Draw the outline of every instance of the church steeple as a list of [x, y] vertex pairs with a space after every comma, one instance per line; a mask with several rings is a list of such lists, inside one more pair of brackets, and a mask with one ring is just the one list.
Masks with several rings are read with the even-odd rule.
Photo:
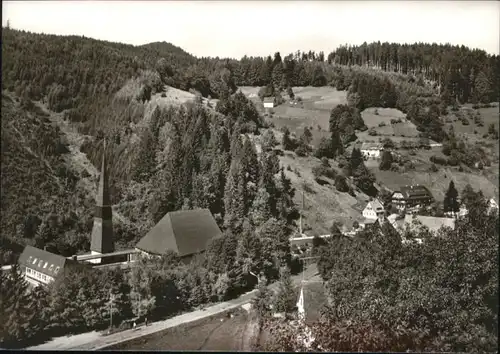
[[104, 144], [100, 177], [97, 195], [96, 198], [96, 203], [93, 228], [91, 238], [91, 245], [90, 250], [95, 254], [99, 254], [110, 253], [114, 251], [114, 242], [112, 222], [112, 210], [110, 201], [107, 171], [107, 167], [105, 158], [106, 146], [106, 142], [104, 139]]

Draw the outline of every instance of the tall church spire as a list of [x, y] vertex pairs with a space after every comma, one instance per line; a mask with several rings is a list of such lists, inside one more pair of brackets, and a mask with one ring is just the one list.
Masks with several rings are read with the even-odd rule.
[[114, 251], [114, 242], [112, 222], [112, 210], [110, 201], [107, 171], [107, 167], [105, 159], [106, 145], [106, 140], [104, 140], [104, 145], [101, 170], [98, 190], [96, 198], [96, 204], [94, 216], [94, 221], [91, 238], [91, 245], [90, 250], [95, 254], [99, 254], [110, 253]]

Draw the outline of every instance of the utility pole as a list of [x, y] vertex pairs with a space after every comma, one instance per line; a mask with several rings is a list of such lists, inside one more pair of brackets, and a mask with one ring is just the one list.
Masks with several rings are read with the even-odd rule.
[[304, 209], [304, 191], [302, 191], [302, 205], [301, 209], [299, 213], [299, 231], [301, 238], [303, 234], [302, 223], [302, 212]]
[[110, 327], [108, 333], [111, 333], [112, 327], [112, 318], [113, 308], [114, 294], [113, 296], [111, 289], [110, 291]]

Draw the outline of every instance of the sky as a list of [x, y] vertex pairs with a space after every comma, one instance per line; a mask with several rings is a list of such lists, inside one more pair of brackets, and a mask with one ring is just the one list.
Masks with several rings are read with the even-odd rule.
[[483, 49], [489, 53], [500, 54], [500, 2], [496, 1], [266, 1], [2, 1], [2, 27], [9, 23], [12, 28], [41, 33], [67, 35], [82, 35], [92, 38], [138, 45], [159, 41], [169, 42], [197, 56], [213, 56], [239, 58], [245, 55], [262, 56], [271, 55], [278, 51], [284, 55], [299, 50], [323, 51], [327, 54], [342, 44], [360, 44], [373, 41], [406, 43], [425, 42], [450, 43]]

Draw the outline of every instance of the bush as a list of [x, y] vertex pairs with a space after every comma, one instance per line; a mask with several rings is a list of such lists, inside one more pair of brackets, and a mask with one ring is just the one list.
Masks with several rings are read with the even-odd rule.
[[308, 155], [309, 151], [309, 149], [304, 144], [300, 144], [294, 151], [297, 156], [303, 157]]
[[166, 93], [164, 91], [161, 95], [162, 98], [165, 98], [166, 97]]
[[386, 138], [381, 141], [381, 144], [382, 142], [384, 148], [394, 149], [395, 148], [395, 144], [390, 138]]
[[447, 165], [447, 160], [445, 158], [438, 156], [434, 155], [430, 157], [430, 161], [435, 164], [446, 165]]
[[309, 183], [305, 182], [303, 182], [302, 185], [303, 190], [307, 193], [311, 194], [315, 194], [315, 192], [312, 188]]
[[346, 177], [342, 175], [337, 175], [337, 176], [335, 179], [335, 185], [336, 189], [340, 192], [349, 192], [350, 190], [349, 186], [348, 186]]
[[386, 125], [386, 123], [385, 122], [381, 122], [381, 124], [380, 122], [378, 126], [381, 127], [385, 127]]
[[437, 166], [433, 163], [433, 165], [432, 163], [429, 169], [431, 172], [438, 172], [438, 170]]
[[373, 136], [377, 136], [377, 133], [374, 128], [370, 128], [368, 132], [368, 135]]
[[374, 114], [375, 115], [379, 115], [378, 109], [375, 109]]
[[335, 178], [337, 174], [335, 170], [323, 164], [313, 167], [312, 172], [315, 178], [317, 179], [323, 176], [333, 179]]

